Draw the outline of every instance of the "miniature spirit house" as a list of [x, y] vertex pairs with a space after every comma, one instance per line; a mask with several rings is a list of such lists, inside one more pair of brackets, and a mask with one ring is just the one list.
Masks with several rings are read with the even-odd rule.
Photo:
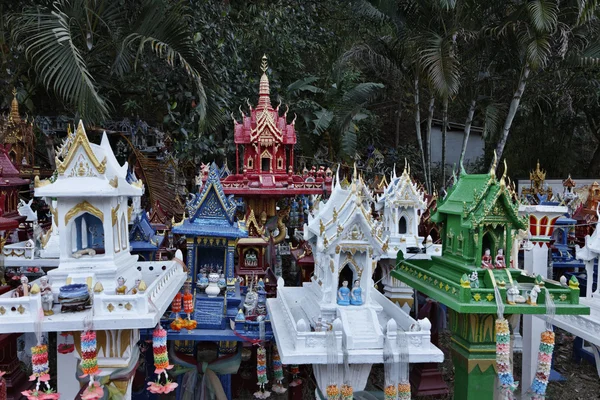
[[[138, 262], [138, 257], [130, 254], [127, 198], [141, 195], [141, 188], [126, 182], [127, 165], [119, 166], [105, 134], [100, 145], [90, 144], [81, 121], [76, 131], [67, 138], [58, 152], [56, 181], [35, 179], [36, 196], [54, 199], [52, 211], [55, 224], [59, 231], [59, 266], [48, 272], [49, 283], [39, 280], [31, 283], [31, 291], [18, 288], [0, 296], [0, 332], [32, 332], [38, 329], [45, 331], [74, 331], [77, 352], [81, 358], [80, 332], [92, 328], [98, 332], [98, 364], [109, 386], [115, 372], [132, 371], [137, 364], [139, 353], [136, 345], [139, 339], [139, 329], [155, 327], [174, 296], [180, 289], [186, 277], [181, 252], [176, 256], [176, 260], [159, 262]], [[66, 398], [73, 398], [80, 387], [73, 372], [77, 366], [77, 358], [66, 356], [58, 362], [59, 389]], [[116, 377], [122, 380], [120, 387], [125, 398], [131, 397], [130, 377], [134, 374]], [[40, 295], [40, 288], [45, 288], [46, 294]]]
[[[440, 362], [443, 357], [441, 352], [430, 343], [430, 323], [426, 320], [416, 321], [379, 292], [373, 288], [372, 272], [379, 258], [387, 254], [388, 241], [382, 225], [371, 216], [372, 196], [362, 180], [355, 173], [354, 179], [345, 189], [337, 178], [334, 182], [332, 193], [326, 203], [319, 203], [304, 228], [305, 238], [311, 245], [315, 262], [315, 272], [310, 282], [305, 282], [302, 287], [285, 287], [282, 279], [278, 280], [277, 298], [267, 300], [271, 322], [283, 364], [312, 364], [318, 386], [323, 392], [327, 385], [332, 383], [341, 384], [340, 376], [329, 370], [334, 365], [348, 363], [349, 379], [355, 391], [363, 390], [372, 364], [383, 362], [384, 340], [395, 342], [398, 330], [404, 331], [410, 337], [408, 350], [410, 362]], [[335, 344], [328, 344], [327, 338], [331, 333], [335, 338]]]
[[173, 225], [173, 233], [186, 236], [188, 257], [187, 258], [188, 268], [193, 278], [202, 273], [208, 274], [213, 273], [224, 274], [229, 287], [235, 286], [234, 259], [234, 253], [238, 239], [248, 236], [244, 224], [236, 220], [236, 211], [237, 205], [234, 201], [232, 196], [226, 197], [221, 186], [218, 167], [213, 163], [210, 168], [207, 180], [204, 184], [200, 193], [191, 195], [186, 206], [186, 213], [189, 217]]

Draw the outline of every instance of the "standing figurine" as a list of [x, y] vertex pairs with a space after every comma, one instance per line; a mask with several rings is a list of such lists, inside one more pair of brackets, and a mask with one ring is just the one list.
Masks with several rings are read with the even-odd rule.
[[337, 304], [339, 305], [346, 306], [350, 304], [350, 289], [348, 289], [348, 282], [349, 281], [345, 280], [342, 282], [342, 286], [338, 291], [337, 300]]
[[127, 292], [127, 288], [125, 285], [125, 280], [123, 277], [119, 277], [117, 280], [117, 286], [116, 291], [115, 289], [117, 295], [125, 295]]
[[27, 277], [24, 275], [20, 278], [21, 285], [17, 287], [15, 291], [12, 296], [13, 297], [21, 297], [28, 296], [31, 288], [31, 285], [29, 285], [29, 281]]
[[490, 253], [490, 249], [485, 249], [484, 255], [482, 257], [481, 264], [481, 268], [488, 269], [493, 269], [493, 267], [492, 258]]
[[200, 290], [204, 291], [208, 286], [209, 285], [209, 281], [205, 269], [202, 269], [202, 271], [198, 276], [197, 286]]
[[538, 296], [541, 291], [541, 290], [540, 286], [536, 283], [529, 293], [528, 299], [527, 300], [527, 304], [533, 305], [537, 305], [537, 300]]
[[362, 290], [360, 287], [360, 282], [357, 278], [354, 282], [353, 287], [350, 294], [350, 304], [355, 305], [361, 305], [363, 304], [362, 297]]
[[495, 260], [495, 268], [498, 269], [504, 269], [506, 268], [505, 259], [503, 253], [503, 249], [501, 248], [499, 248]]
[[475, 271], [473, 271], [469, 278], [471, 288], [479, 288], [479, 286], [478, 273]]
[[47, 276], [42, 276], [40, 279], [40, 293], [42, 304], [43, 311], [45, 316], [53, 315], [54, 314], [52, 310], [53, 304], [53, 299], [52, 288], [50, 284]]
[[221, 273], [218, 281], [217, 284], [222, 293], [227, 286], [227, 285], [225, 277], [223, 273]]

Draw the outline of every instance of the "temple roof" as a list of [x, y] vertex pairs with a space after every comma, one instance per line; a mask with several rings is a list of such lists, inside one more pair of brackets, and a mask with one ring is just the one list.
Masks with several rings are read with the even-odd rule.
[[575, 187], [576, 185], [575, 181], [572, 179], [570, 174], [569, 174], [567, 179], [563, 181], [563, 187]]
[[6, 148], [0, 146], [0, 187], [12, 187], [24, 185], [27, 185], [30, 181], [20, 178], [18, 170], [10, 160], [8, 154], [9, 146]]
[[129, 240], [132, 250], [157, 250], [162, 242], [164, 238], [162, 235], [157, 235], [155, 230], [151, 225], [146, 213], [142, 212], [134, 221], [129, 234]]
[[70, 132], [57, 153], [56, 161], [58, 176], [54, 183], [47, 180], [41, 181], [36, 178], [36, 196], [61, 197], [80, 197], [84, 196], [99, 197], [126, 196], [142, 196], [141, 183], [132, 185], [127, 182], [127, 173], [128, 167], [127, 162], [122, 166], [117, 162], [105, 132], [99, 145], [90, 143], [81, 120], [74, 135]]
[[425, 198], [425, 193], [419, 189], [418, 185], [414, 183], [410, 175], [410, 166], [405, 165], [404, 170], [400, 177], [396, 177], [395, 167], [388, 186], [386, 186], [382, 194], [377, 198], [376, 209], [379, 210], [385, 206], [390, 207], [410, 207], [421, 210], [425, 210], [427, 207], [427, 202]]
[[371, 212], [372, 195], [364, 195], [370, 192], [361, 177], [358, 177], [355, 168], [353, 178], [348, 188], [343, 188], [337, 176], [333, 186], [332, 193], [326, 203], [320, 202], [312, 217], [309, 214], [309, 221], [305, 231], [305, 239], [309, 240], [316, 237], [317, 243], [325, 249], [332, 246], [341, 240], [366, 240], [370, 242], [374, 254], [381, 254], [386, 251], [387, 243], [383, 235], [383, 226], [374, 219]]
[[246, 144], [255, 143], [264, 146], [269, 146], [275, 144], [281, 144], [294, 145], [296, 142], [296, 135], [294, 126], [294, 122], [286, 124], [287, 110], [281, 117], [279, 114], [279, 106], [275, 109], [271, 106], [269, 80], [267, 74], [268, 69], [266, 56], [263, 56], [261, 68], [263, 73], [260, 79], [258, 104], [256, 108], [250, 107], [250, 115], [248, 116], [242, 113], [243, 119], [241, 124], [234, 119], [234, 140], [236, 144]]
[[444, 199], [437, 199], [437, 209], [432, 216], [433, 222], [439, 222], [443, 220], [442, 214], [452, 214], [461, 216], [463, 226], [474, 228], [484, 222], [486, 218], [501, 211], [497, 206], [501, 204], [507, 218], [511, 220], [516, 228], [526, 229], [528, 223], [518, 215], [518, 202], [514, 200], [515, 194], [510, 184], [506, 185], [506, 179], [504, 175], [499, 182], [495, 176], [495, 167], [487, 174], [474, 174], [470, 175], [463, 172], [458, 180]]
[[213, 163], [210, 167], [207, 179], [200, 193], [191, 195], [186, 204], [186, 212], [189, 217], [184, 219], [182, 222], [173, 224], [173, 233], [200, 236], [212, 236], [232, 238], [236, 238], [247, 237], [248, 235], [244, 225], [235, 220], [235, 216], [237, 205], [232, 196], [226, 197], [221, 184], [219, 175], [221, 170]]

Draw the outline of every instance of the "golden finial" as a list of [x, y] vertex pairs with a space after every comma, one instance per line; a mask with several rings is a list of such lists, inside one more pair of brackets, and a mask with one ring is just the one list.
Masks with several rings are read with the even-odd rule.
[[11, 105], [10, 119], [14, 122], [16, 123], [20, 123], [21, 121], [19, 113], [19, 106], [17, 98], [17, 92], [16, 88], [13, 88], [12, 92], [13, 96], [13, 99]]
[[494, 149], [493, 156], [493, 160], [490, 169], [489, 174], [491, 175], [495, 175], [495, 173], [497, 165], [497, 154], [495, 150]]
[[501, 180], [501, 185], [503, 185], [505, 184], [505, 180], [507, 177], [507, 166], [506, 159], [504, 159], [503, 161], [504, 167], [504, 171]]
[[262, 72], [265, 73], [268, 69], [267, 57], [265, 53], [262, 58], [261, 67]]

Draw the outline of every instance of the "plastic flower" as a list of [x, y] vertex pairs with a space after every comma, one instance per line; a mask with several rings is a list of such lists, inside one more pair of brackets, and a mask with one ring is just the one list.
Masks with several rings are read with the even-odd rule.
[[90, 400], [99, 399], [103, 397], [104, 393], [104, 391], [102, 387], [99, 382], [93, 382], [92, 384], [88, 386], [81, 396], [81, 400]]
[[178, 386], [179, 385], [175, 382], [167, 381], [167, 382], [164, 386], [163, 393], [169, 393], [176, 389]]
[[151, 393], [155, 394], [159, 394], [164, 393], [164, 388], [160, 383], [156, 382], [148, 382], [148, 389]]

